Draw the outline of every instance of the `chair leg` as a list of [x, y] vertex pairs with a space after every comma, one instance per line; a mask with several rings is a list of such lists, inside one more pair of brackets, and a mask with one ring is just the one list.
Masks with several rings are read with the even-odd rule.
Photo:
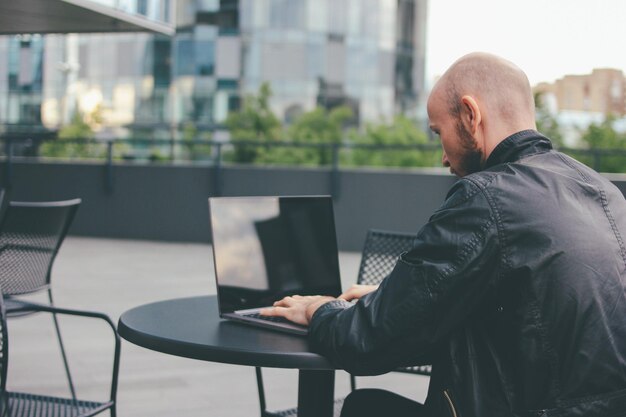
[[350, 379], [351, 391], [355, 391], [356, 389], [356, 377], [354, 375], [350, 374]]
[[[76, 401], [77, 398], [70, 370], [66, 352], [64, 346], [57, 317], [57, 315], [53, 313], [52, 316], [59, 344], [67, 378], [68, 382], [69, 389], [73, 400]], [[50, 305], [54, 305], [51, 291], [49, 288], [48, 293]]]
[[267, 413], [265, 397], [264, 388], [263, 382], [262, 371], [261, 367], [255, 367], [256, 377], [259, 396], [260, 407], [261, 417], [265, 417]]

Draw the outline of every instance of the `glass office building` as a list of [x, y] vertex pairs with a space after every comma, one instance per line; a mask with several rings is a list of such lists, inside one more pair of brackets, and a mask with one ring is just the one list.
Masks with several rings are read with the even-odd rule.
[[[269, 82], [273, 92], [270, 104], [278, 116], [288, 122], [302, 113], [318, 106], [329, 108], [341, 105], [351, 106], [358, 122], [389, 119], [396, 113], [415, 115], [423, 98], [426, 12], [426, 0], [178, 0], [175, 7], [177, 27], [175, 36], [140, 33], [0, 36], [0, 84], [0, 124], [42, 125], [52, 130], [67, 122], [77, 110], [84, 114], [98, 112], [102, 127], [120, 134], [170, 135], [191, 124], [204, 131], [218, 128], [230, 111], [240, 107], [244, 95], [256, 93], [262, 83]], [[132, 12], [141, 14], [162, 13], [166, 10], [152, 0], [136, 0]]]

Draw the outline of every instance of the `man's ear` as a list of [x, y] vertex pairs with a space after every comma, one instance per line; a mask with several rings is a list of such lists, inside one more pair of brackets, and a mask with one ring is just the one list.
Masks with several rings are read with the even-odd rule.
[[474, 136], [476, 136], [480, 124], [482, 120], [482, 117], [480, 109], [476, 101], [472, 96], [468, 95], [461, 96], [461, 120], [465, 128], [469, 132]]

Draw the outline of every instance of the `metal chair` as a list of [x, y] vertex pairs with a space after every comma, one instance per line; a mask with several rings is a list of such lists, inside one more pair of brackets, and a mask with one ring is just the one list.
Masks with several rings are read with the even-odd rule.
[[[400, 255], [412, 248], [415, 235], [413, 234], [400, 232], [371, 229], [367, 232], [356, 284], [369, 285], [378, 285], [386, 277], [391, 273]], [[430, 376], [431, 370], [431, 365], [396, 368], [394, 371], [398, 372]], [[356, 379], [354, 375], [351, 375], [351, 389], [356, 390]]]
[[7, 315], [3, 297], [0, 298], [0, 417], [90, 417], [109, 409], [111, 417], [116, 417], [116, 398], [119, 366], [120, 348], [120, 340], [113, 323], [108, 316], [96, 312], [73, 310], [25, 302], [15, 309], [23, 313], [46, 312], [50, 313], [100, 319], [106, 322], [113, 332], [115, 342], [110, 397], [105, 401], [100, 402], [79, 400], [75, 398], [63, 398], [19, 392], [10, 392], [6, 390], [7, 380], [7, 370], [9, 362], [9, 341], [7, 325]]
[[5, 205], [4, 198], [6, 194], [5, 190], [1, 188], [0, 189], [0, 219], [4, 211]]
[[[370, 285], [378, 285], [393, 269], [399, 256], [412, 248], [415, 235], [408, 233], [371, 229], [367, 233], [362, 254], [357, 280], [357, 284]], [[274, 412], [267, 412], [261, 368], [257, 367], [256, 373], [261, 411], [261, 417], [285, 417], [297, 415], [297, 408]], [[430, 375], [431, 367], [427, 365], [403, 368], [399, 368], [393, 371], [422, 375]], [[335, 415], [339, 415], [344, 399], [336, 399], [335, 404]], [[351, 374], [351, 389], [356, 390], [356, 378]]]
[[[51, 284], [51, 272], [54, 260], [70, 226], [81, 201], [80, 199], [52, 202], [9, 202], [0, 223], [0, 285], [2, 289], [7, 318], [35, 313], [32, 308], [24, 309], [25, 302], [15, 297], [21, 295], [44, 291], [48, 293], [49, 306], [54, 306]], [[70, 392], [73, 399], [77, 398], [56, 315], [53, 311], [52, 317], [60, 347]]]

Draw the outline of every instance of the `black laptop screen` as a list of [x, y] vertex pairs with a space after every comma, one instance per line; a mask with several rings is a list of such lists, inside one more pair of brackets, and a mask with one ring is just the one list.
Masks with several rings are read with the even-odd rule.
[[275, 301], [292, 294], [309, 295], [317, 294], [337, 296], [341, 293], [337, 247], [332, 202], [330, 197], [226, 197], [209, 199], [212, 239], [220, 309], [221, 313], [270, 305]]

